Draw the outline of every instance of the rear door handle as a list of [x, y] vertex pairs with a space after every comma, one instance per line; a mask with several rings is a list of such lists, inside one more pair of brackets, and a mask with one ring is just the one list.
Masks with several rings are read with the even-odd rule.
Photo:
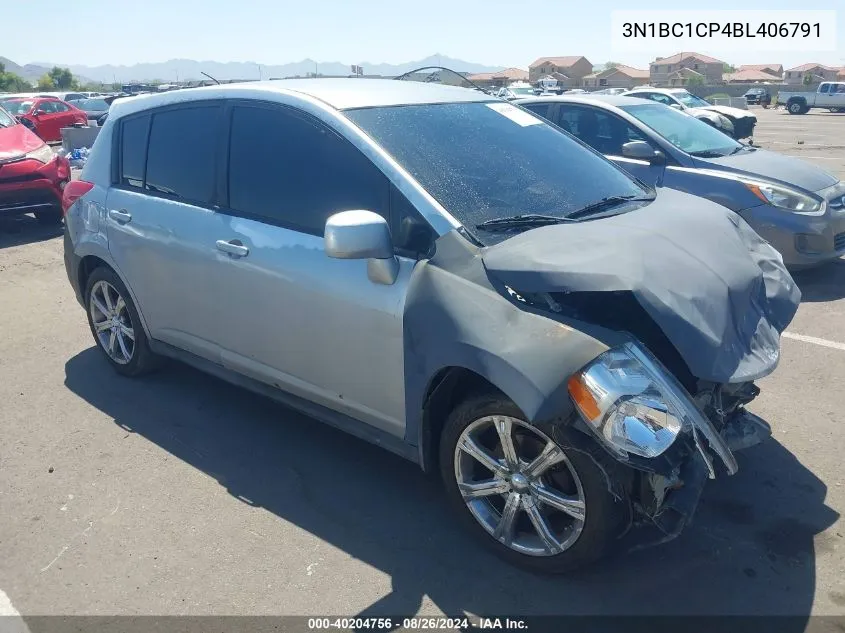
[[248, 255], [249, 251], [248, 247], [244, 246], [239, 240], [232, 240], [228, 241], [222, 240], [217, 240], [216, 245], [217, 249], [234, 257], [244, 257]]
[[109, 210], [108, 214], [110, 218], [122, 224], [130, 222], [132, 217], [130, 213], [129, 213], [124, 210]]

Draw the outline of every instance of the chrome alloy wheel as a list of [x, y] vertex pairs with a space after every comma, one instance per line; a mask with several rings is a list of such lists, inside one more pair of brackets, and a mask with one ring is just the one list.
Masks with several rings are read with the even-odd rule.
[[105, 281], [101, 280], [95, 283], [91, 290], [89, 305], [89, 311], [95, 334], [101, 346], [111, 359], [119, 364], [124, 365], [130, 362], [133, 356], [135, 348], [135, 336], [132, 321], [124, 299], [115, 287]]
[[584, 492], [578, 475], [563, 451], [545, 434], [521, 420], [509, 416], [495, 415], [481, 418], [471, 423], [461, 434], [455, 449], [454, 468], [458, 488], [470, 512], [486, 531], [501, 543], [513, 550], [530, 556], [552, 556], [567, 550], [576, 542], [584, 526], [586, 513]]

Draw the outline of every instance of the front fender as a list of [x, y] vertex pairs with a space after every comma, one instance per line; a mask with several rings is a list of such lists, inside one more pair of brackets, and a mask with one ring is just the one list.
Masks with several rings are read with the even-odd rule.
[[567, 415], [572, 411], [566, 385], [568, 377], [611, 347], [629, 340], [624, 334], [584, 324], [564, 321], [508, 299], [488, 280], [479, 256], [466, 250], [463, 258], [458, 252], [470, 246], [460, 236], [453, 232], [438, 239], [438, 254], [428, 262], [421, 262], [415, 269], [410, 282], [404, 312], [404, 358], [406, 397], [406, 441], [416, 445], [426, 397], [433, 378], [445, 367], [461, 367], [480, 375], [500, 390], [517, 405], [529, 421], [545, 420]]

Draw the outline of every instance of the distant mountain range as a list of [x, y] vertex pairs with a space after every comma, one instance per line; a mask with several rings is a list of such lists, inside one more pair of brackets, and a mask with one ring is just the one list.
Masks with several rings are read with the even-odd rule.
[[[175, 59], [160, 63], [142, 63], [128, 66], [122, 65], [90, 66], [40, 62], [20, 66], [0, 56], [0, 62], [6, 63], [6, 70], [20, 75], [29, 80], [35, 81], [53, 66], [67, 67], [82, 81], [91, 80], [102, 83], [158, 80], [168, 82], [204, 79], [202, 71], [220, 80], [240, 79], [277, 78], [309, 74], [316, 72], [326, 75], [351, 75], [351, 66], [340, 62], [317, 62], [310, 59], [279, 65], [270, 65], [248, 62], [224, 62]], [[365, 75], [395, 76], [423, 66], [443, 66], [459, 72], [495, 72], [503, 67], [469, 62], [442, 55], [433, 55], [421, 60], [397, 64], [359, 62]]]

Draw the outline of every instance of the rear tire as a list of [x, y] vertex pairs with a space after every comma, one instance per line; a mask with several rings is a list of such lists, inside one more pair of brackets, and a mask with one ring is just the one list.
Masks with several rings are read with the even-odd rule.
[[789, 113], [793, 115], [805, 114], [808, 110], [805, 105], [798, 101], [793, 101], [788, 104], [787, 108]]
[[[580, 433], [561, 425], [529, 423], [516, 405], [499, 392], [491, 391], [471, 396], [455, 408], [446, 421], [440, 441], [440, 469], [449, 502], [463, 524], [480, 542], [510, 563], [534, 572], [564, 573], [592, 563], [605, 554], [631, 516], [629, 504], [623, 493], [615, 497], [608, 489], [608, 481], [614, 479], [613, 466], [604, 471], [587, 451], [573, 448], [583, 442], [567, 440], [568, 435]], [[529, 466], [546, 450], [558, 460], [534, 472]], [[480, 484], [497, 490], [479, 494], [473, 487]], [[511, 438], [513, 453], [504, 448], [504, 437]], [[510, 529], [502, 528], [506, 515], [511, 515]], [[483, 449], [482, 459], [467, 450]]]
[[139, 376], [157, 369], [161, 363], [161, 359], [151, 351], [138, 312], [126, 287], [114, 271], [106, 267], [98, 267], [90, 275], [87, 281], [85, 291], [85, 303], [89, 326], [98, 348], [109, 363], [118, 374], [131, 377]]
[[54, 225], [62, 223], [63, 218], [62, 209], [55, 207], [48, 210], [35, 211], [34, 216], [39, 223], [47, 225]]

